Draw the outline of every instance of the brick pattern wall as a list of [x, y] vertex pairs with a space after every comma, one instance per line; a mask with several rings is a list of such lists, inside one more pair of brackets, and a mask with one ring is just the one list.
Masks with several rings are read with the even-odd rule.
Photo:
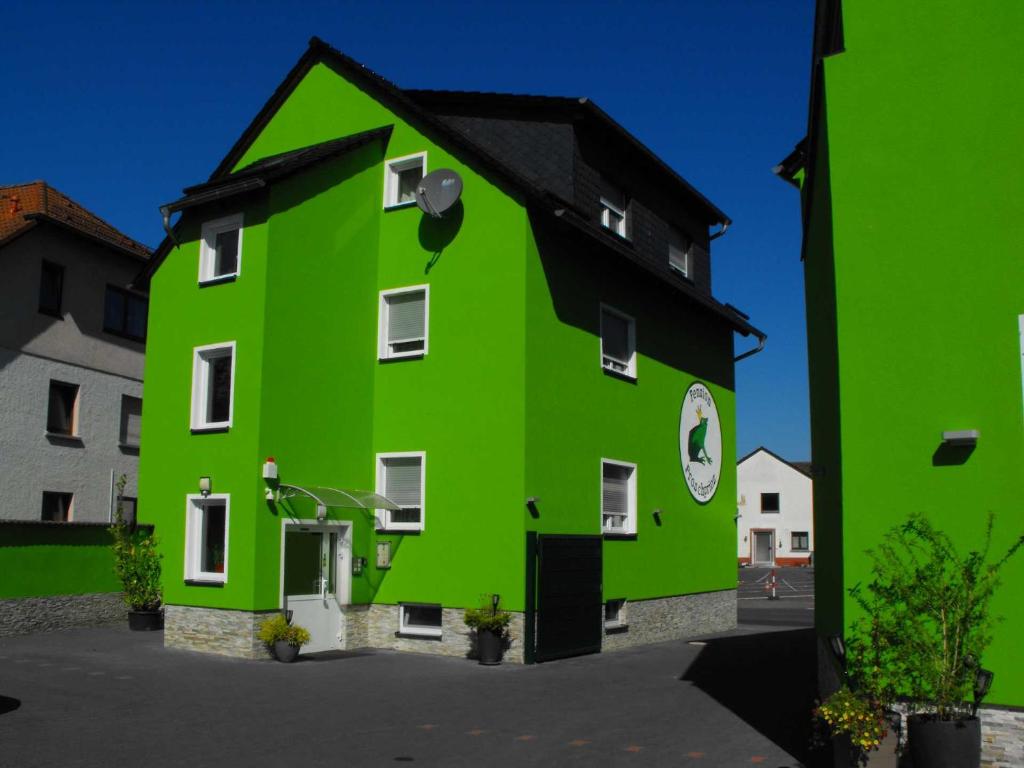
[[[469, 658], [476, 658], [474, 633], [463, 623], [464, 608], [442, 608], [442, 634], [440, 638], [397, 637], [399, 618], [398, 605], [373, 605], [369, 607], [368, 626], [368, 647]], [[524, 613], [513, 612], [510, 627], [511, 642], [505, 650], [504, 660], [513, 663], [523, 663]]]
[[252, 659], [267, 658], [271, 653], [256, 636], [260, 623], [277, 610], [256, 612], [174, 605], [166, 605], [165, 611], [164, 647], [191, 650]]
[[720, 591], [648, 600], [628, 601], [625, 607], [625, 621], [628, 628], [605, 629], [601, 651], [611, 651], [648, 644], [725, 631], [736, 627], [737, 617], [737, 590]]
[[1019, 768], [1024, 765], [1024, 711], [983, 708], [979, 712], [982, 723], [982, 767], [987, 768]]
[[0, 600], [0, 637], [34, 633], [65, 630], [77, 627], [119, 624], [127, 626], [127, 609], [123, 601], [123, 592], [113, 592], [79, 595], [62, 595], [46, 597], [22, 598]]

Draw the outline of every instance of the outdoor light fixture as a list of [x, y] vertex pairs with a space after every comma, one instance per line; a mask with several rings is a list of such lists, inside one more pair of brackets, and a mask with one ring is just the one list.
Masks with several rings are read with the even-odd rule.
[[661, 517], [663, 510], [659, 508], [655, 508], [652, 513], [654, 519], [657, 525], [661, 526]]
[[964, 447], [976, 445], [980, 436], [980, 432], [976, 429], [970, 430], [948, 431], [942, 432], [942, 442], [947, 445]]
[[532, 517], [537, 518], [539, 517], [539, 510], [537, 509], [537, 505], [540, 501], [540, 497], [532, 496], [526, 499], [526, 505]]
[[500, 602], [500, 594], [492, 594], [492, 613], [497, 615], [498, 606]]
[[982, 701], [987, 694], [993, 681], [994, 676], [994, 672], [984, 669], [979, 666], [976, 672], [973, 694], [974, 694], [974, 700], [973, 708], [975, 716]]
[[199, 490], [202, 496], [205, 497], [209, 495], [211, 491], [211, 478], [208, 476], [201, 476], [199, 479]]
[[831, 649], [836, 658], [843, 664], [845, 664], [846, 655], [845, 646], [843, 639], [840, 635], [836, 634], [829, 636], [828, 640]]

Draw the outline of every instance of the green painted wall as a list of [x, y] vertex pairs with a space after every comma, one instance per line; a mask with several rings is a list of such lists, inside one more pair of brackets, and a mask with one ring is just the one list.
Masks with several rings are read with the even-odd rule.
[[[927, 513], [965, 549], [980, 544], [987, 512], [997, 513], [996, 548], [1005, 548], [1024, 528], [1021, 482], [1024, 453], [1019, 315], [1024, 314], [1024, 221], [1018, 213], [1024, 187], [1020, 156], [1020, 126], [1024, 124], [1024, 93], [1012, 79], [1024, 66], [1024, 6], [1013, 3], [965, 4], [946, 0], [929, 4], [845, 3], [843, 9], [846, 52], [824, 60], [834, 273], [811, 262], [828, 258], [827, 249], [814, 242], [808, 256], [808, 293], [832, 291], [836, 296], [843, 548], [842, 575], [847, 588], [869, 576], [869, 562], [862, 552], [877, 543], [880, 533], [916, 509]], [[1024, 558], [1019, 557], [1004, 570], [1004, 586], [993, 603], [994, 614], [1006, 616], [983, 663], [997, 673], [989, 703], [1024, 705], [1024, 670], [1017, 651], [1024, 624], [1019, 592], [1024, 579]], [[962, 463], [950, 464], [938, 449], [943, 429], [980, 429], [978, 448]], [[846, 598], [846, 622], [855, 608]], [[812, 340], [811, 369], [818, 364]]]
[[105, 526], [85, 526], [30, 523], [5, 523], [0, 529], [0, 599], [121, 592], [121, 585], [114, 572], [114, 561], [111, 546], [111, 537]]
[[[540, 496], [537, 519], [523, 510], [527, 529], [545, 533], [600, 534], [601, 458], [629, 461], [637, 465], [637, 538], [606, 538], [604, 548], [604, 595], [637, 599], [736, 588], [734, 553], [736, 498], [735, 464], [726, 461], [718, 490], [709, 504], [698, 505], [685, 486], [679, 455], [679, 418], [684, 392], [696, 378], [706, 382], [712, 390], [722, 423], [723, 457], [735, 455], [735, 414], [731, 329], [687, 305], [672, 289], [620, 258], [588, 253], [586, 268], [581, 270], [578, 249], [538, 219], [533, 223], [538, 237], [530, 243], [528, 266], [528, 317], [526, 385], [527, 417], [526, 496]], [[603, 302], [635, 318], [638, 380], [634, 383], [603, 373], [600, 352], [600, 306]], [[654, 519], [653, 509], [663, 509], [660, 526]]]

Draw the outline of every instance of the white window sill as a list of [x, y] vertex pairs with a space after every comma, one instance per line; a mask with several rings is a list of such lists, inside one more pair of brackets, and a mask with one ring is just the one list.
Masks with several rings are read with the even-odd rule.
[[603, 365], [602, 370], [607, 374], [615, 378], [617, 378], [634, 383], [637, 383], [637, 377], [635, 373], [621, 371], [611, 366]]
[[234, 282], [239, 277], [239, 273], [233, 273], [202, 279], [198, 283], [200, 287], [216, 285], [225, 283]]
[[410, 631], [409, 629], [403, 629], [395, 633], [395, 637], [401, 638], [412, 639], [440, 641], [442, 638], [442, 631], [430, 632], [423, 630]]
[[383, 210], [393, 210], [411, 207], [416, 206], [416, 200], [408, 201], [407, 202], [391, 203], [385, 205]]
[[380, 526], [376, 529], [378, 533], [395, 534], [417, 534], [423, 532], [424, 528], [422, 526], [412, 527], [397, 527], [392, 525], [390, 526]]
[[231, 426], [231, 421], [226, 422], [201, 424], [195, 424], [191, 425], [190, 429], [193, 434], [215, 432], [225, 432], [229, 430]]
[[418, 359], [424, 358], [426, 353], [423, 351], [416, 351], [414, 352], [398, 353], [386, 356], [381, 356], [378, 358], [380, 362], [387, 362], [399, 360]]
[[604, 529], [602, 533], [605, 538], [618, 538], [623, 539], [634, 540], [638, 537], [635, 531], [623, 529]]
[[201, 573], [193, 576], [186, 577], [185, 583], [191, 585], [215, 585], [220, 586], [226, 583], [226, 574], [212, 573]]

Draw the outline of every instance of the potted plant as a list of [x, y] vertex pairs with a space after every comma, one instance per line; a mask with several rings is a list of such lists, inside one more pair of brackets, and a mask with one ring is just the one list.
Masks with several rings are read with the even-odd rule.
[[497, 665], [501, 663], [505, 645], [509, 637], [508, 629], [511, 619], [511, 614], [499, 609], [500, 595], [491, 595], [480, 608], [473, 608], [465, 610], [464, 623], [476, 632], [478, 661], [483, 665]]
[[853, 624], [846, 643], [849, 674], [885, 703], [904, 702], [908, 713], [908, 744], [914, 768], [975, 768], [980, 765], [981, 734], [976, 712], [993, 674], [982, 669], [980, 660], [991, 641], [994, 621], [989, 612], [990, 601], [999, 583], [998, 572], [1024, 543], [1023, 535], [999, 559], [989, 562], [993, 517], [989, 515], [982, 549], [960, 554], [949, 535], [935, 528], [923, 515], [915, 514], [905, 523], [886, 532], [878, 548], [869, 552], [873, 565], [871, 582], [864, 588], [857, 584], [850, 593], [863, 611]]
[[278, 661], [289, 663], [293, 662], [299, 653], [301, 646], [310, 642], [311, 637], [308, 630], [298, 625], [291, 625], [283, 613], [278, 613], [263, 622], [258, 631], [258, 638], [270, 648]]
[[112, 546], [115, 564], [115, 571], [121, 582], [128, 609], [129, 629], [134, 630], [158, 630], [163, 628], [162, 595], [160, 584], [161, 566], [161, 556], [156, 550], [157, 540], [151, 531], [138, 528], [134, 521], [128, 522], [124, 520], [122, 498], [127, 479], [123, 474], [117, 481], [118, 498], [114, 523], [109, 529], [113, 539]]
[[889, 733], [888, 724], [889, 715], [879, 701], [871, 695], [852, 690], [848, 684], [844, 684], [841, 688], [825, 699], [814, 712], [816, 719], [816, 742], [823, 742], [822, 731], [829, 736], [832, 741], [836, 768], [854, 766], [896, 767], [895, 745], [880, 753], [880, 748]]

